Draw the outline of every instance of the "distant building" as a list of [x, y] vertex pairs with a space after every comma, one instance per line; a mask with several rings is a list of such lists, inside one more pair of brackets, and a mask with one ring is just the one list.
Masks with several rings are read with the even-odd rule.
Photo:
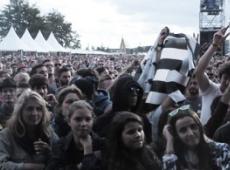
[[122, 54], [126, 54], [126, 46], [123, 38], [122, 37], [120, 47], [120, 51]]

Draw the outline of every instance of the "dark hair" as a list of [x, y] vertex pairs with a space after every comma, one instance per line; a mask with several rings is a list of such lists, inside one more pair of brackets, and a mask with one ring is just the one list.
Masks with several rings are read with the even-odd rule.
[[45, 85], [48, 89], [48, 79], [42, 75], [38, 74], [34, 74], [36, 75], [33, 75], [29, 81], [29, 84], [32, 90], [33, 89], [37, 87], [41, 87]]
[[94, 84], [95, 82], [95, 86], [96, 90], [98, 88], [98, 84], [99, 78], [98, 72], [92, 69], [81, 69], [77, 71], [76, 75], [80, 76], [84, 78], [86, 77], [92, 80], [93, 82]]
[[57, 95], [58, 105], [59, 105], [61, 106], [66, 96], [70, 93], [74, 93], [78, 95], [80, 99], [83, 99], [83, 96], [81, 90], [75, 86], [71, 85], [73, 86], [69, 86], [64, 88], [60, 91], [59, 92]]
[[228, 74], [226, 75], [230, 76], [230, 62], [228, 62], [220, 65], [219, 74], [218, 74], [221, 79], [221, 76], [224, 74]]
[[98, 73], [99, 74], [103, 73], [107, 68], [105, 67], [100, 67], [96, 68], [96, 70]]
[[43, 66], [46, 62], [51, 62], [53, 60], [48, 59], [46, 59], [42, 62]]
[[139, 89], [140, 90], [138, 94], [137, 95], [137, 104], [131, 108], [132, 113], [133, 112], [137, 113], [141, 103], [143, 95], [143, 90], [141, 86], [134, 80], [132, 76], [128, 75], [123, 75], [116, 81], [113, 87], [112, 95], [112, 99], [113, 103], [112, 110], [116, 112], [117, 111], [123, 111], [129, 109], [130, 109], [129, 107], [128, 98], [131, 93], [130, 89], [131, 87], [135, 87]]
[[177, 113], [171, 117], [169, 112], [169, 120], [168, 122], [169, 124], [172, 128], [172, 133], [174, 137], [174, 146], [175, 152], [178, 157], [178, 160], [179, 164], [183, 165], [183, 167], [187, 167], [187, 163], [185, 160], [184, 153], [187, 149], [185, 144], [182, 142], [177, 133], [176, 128], [176, 123], [178, 120], [188, 116], [189, 117], [191, 117], [195, 122], [198, 125], [200, 134], [200, 142], [197, 147], [197, 149], [196, 149], [199, 161], [199, 165], [200, 169], [207, 169], [211, 170], [212, 168], [212, 160], [211, 155], [212, 157], [211, 149], [209, 145], [205, 140], [204, 136], [204, 132], [203, 127], [196, 112], [190, 109], [182, 110], [179, 109]]
[[70, 71], [71, 73], [71, 70], [67, 67], [63, 67], [58, 70], [58, 75], [57, 73], [58, 77], [60, 77], [63, 72], [67, 72]]
[[80, 89], [87, 99], [88, 100], [92, 100], [92, 97], [96, 89], [96, 88], [93, 82], [90, 80], [86, 78], [81, 78], [77, 80], [74, 83], [74, 85]]
[[16, 88], [16, 81], [15, 83], [14, 79], [10, 78], [5, 78], [0, 84], [0, 90], [2, 90], [4, 88]]
[[38, 64], [34, 66], [33, 66], [30, 73], [30, 76], [34, 76], [32, 75], [37, 74], [37, 69], [42, 67], [46, 65], [42, 64]]
[[110, 131], [109, 136], [108, 136], [110, 140], [109, 140], [116, 148], [122, 147], [121, 138], [121, 134], [125, 126], [128, 122], [137, 122], [142, 125], [143, 125], [142, 118], [136, 114], [131, 112], [125, 111], [120, 111], [122, 112], [117, 112], [115, 117], [113, 118]]
[[121, 112], [117, 112], [116, 116], [113, 119], [109, 133], [108, 137], [107, 150], [106, 154], [104, 160], [105, 158], [106, 165], [108, 170], [126, 170], [131, 168], [132, 170], [153, 169], [160, 169], [160, 164], [157, 157], [156, 156], [152, 149], [148, 148], [145, 144], [142, 148], [135, 150], [137, 151], [132, 151], [126, 148], [123, 143], [122, 140], [122, 133], [126, 124], [130, 122], [136, 122], [143, 126], [143, 123], [141, 117], [131, 112], [125, 111]]

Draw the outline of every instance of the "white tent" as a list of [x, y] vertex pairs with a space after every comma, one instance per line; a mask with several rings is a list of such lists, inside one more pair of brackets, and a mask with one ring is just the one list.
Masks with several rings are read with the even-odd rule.
[[44, 38], [40, 30], [39, 31], [35, 39], [35, 42], [41, 47], [43, 51], [41, 52], [47, 52], [54, 51], [53, 47], [50, 46]]
[[5, 36], [0, 44], [0, 51], [16, 51], [20, 50], [27, 51], [31, 51], [31, 49], [22, 41], [19, 38], [15, 31], [13, 27], [11, 25], [11, 27], [7, 35]]
[[52, 48], [53, 46], [53, 51], [56, 52], [64, 52], [67, 50], [63, 48], [59, 43], [55, 37], [53, 33], [54, 32], [51, 32], [47, 40], [47, 42]]
[[26, 44], [28, 45], [26, 46], [29, 46], [32, 52], [33, 51], [44, 52], [42, 48], [41, 48], [39, 44], [35, 43], [37, 42], [35, 41], [34, 40], [31, 36], [28, 30], [29, 29], [26, 29], [22, 37], [21, 38], [22, 41]]

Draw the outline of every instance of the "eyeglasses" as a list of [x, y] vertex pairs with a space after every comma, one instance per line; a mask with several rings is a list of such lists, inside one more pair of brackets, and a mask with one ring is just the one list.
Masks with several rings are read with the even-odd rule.
[[174, 110], [169, 113], [169, 116], [172, 117], [178, 114], [179, 111], [183, 111], [190, 110], [191, 109], [190, 105], [184, 105]]

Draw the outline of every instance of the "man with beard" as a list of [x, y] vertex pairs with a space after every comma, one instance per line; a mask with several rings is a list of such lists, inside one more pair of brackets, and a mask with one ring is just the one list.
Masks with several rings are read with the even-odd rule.
[[59, 87], [58, 91], [63, 88], [69, 85], [69, 83], [72, 77], [71, 70], [67, 67], [63, 66], [65, 67], [60, 68], [58, 72], [58, 77]]
[[2, 100], [2, 102], [0, 106], [0, 124], [1, 128], [4, 128], [7, 120], [11, 117], [14, 108], [14, 104], [16, 100], [16, 82], [11, 78], [6, 78], [1, 82], [0, 87], [0, 93]]
[[186, 97], [185, 104], [190, 104], [191, 108], [197, 113], [200, 114], [201, 110], [202, 103], [202, 99], [200, 95], [199, 94], [199, 86], [196, 78], [194, 74], [193, 76], [190, 80], [186, 88]]
[[43, 61], [43, 66], [44, 64], [47, 68], [48, 74], [48, 82], [50, 89], [51, 87], [53, 91], [56, 91], [57, 89], [57, 85], [55, 80], [55, 76], [54, 63], [51, 59], [47, 59]]

